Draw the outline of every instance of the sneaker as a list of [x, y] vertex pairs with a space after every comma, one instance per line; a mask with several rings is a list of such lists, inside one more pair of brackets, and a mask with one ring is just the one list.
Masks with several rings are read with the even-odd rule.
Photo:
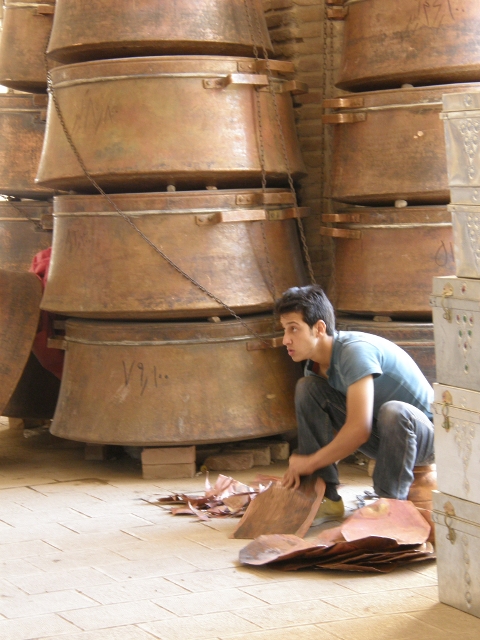
[[345, 510], [343, 500], [335, 501], [324, 497], [314, 520], [311, 526], [317, 526], [325, 522], [333, 520], [343, 520]]

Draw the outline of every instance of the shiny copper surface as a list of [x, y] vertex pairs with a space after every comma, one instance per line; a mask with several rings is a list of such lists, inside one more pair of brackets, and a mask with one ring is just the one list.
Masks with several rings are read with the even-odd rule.
[[179, 54], [253, 55], [252, 41], [260, 50], [265, 46], [270, 53], [272, 48], [266, 24], [261, 0], [161, 0], [144, 0], [140, 3], [122, 0], [57, 0], [54, 24], [48, 48], [49, 56], [64, 63], [131, 56]]
[[[142, 232], [185, 272], [239, 313], [261, 312], [271, 309], [274, 301], [286, 288], [306, 282], [295, 220], [290, 217], [300, 210], [293, 208], [292, 194], [286, 190], [269, 189], [264, 195], [261, 190], [209, 191], [115, 195], [115, 204], [130, 215]], [[42, 308], [59, 314], [91, 318], [158, 319], [228, 315], [230, 313], [179, 273], [160, 255], [100, 196], [63, 196], [55, 198], [55, 225], [53, 255]]]
[[46, 249], [52, 245], [52, 227], [53, 219], [51, 221], [52, 205], [46, 202], [28, 201], [17, 201], [12, 203], [6, 202], [0, 202], [0, 269], [19, 271], [29, 271], [34, 255], [40, 251]]
[[324, 222], [333, 222], [334, 226], [322, 228], [321, 233], [335, 238], [334, 287], [330, 292], [337, 310], [346, 312], [373, 315], [383, 315], [408, 318], [417, 317], [431, 318], [429, 299], [432, 288], [432, 278], [436, 276], [453, 275], [455, 271], [451, 217], [446, 207], [372, 208], [360, 207], [346, 210], [340, 214], [328, 214], [323, 216]]
[[[246, 318], [247, 329], [239, 321], [174, 323], [134, 323], [76, 320], [66, 321], [66, 358], [59, 399], [51, 429], [53, 434], [69, 439], [95, 443], [143, 445], [189, 444], [230, 441], [272, 435], [288, 431], [295, 426], [293, 394], [296, 381], [300, 373], [283, 348], [273, 346], [281, 343], [281, 333], [274, 331], [271, 315]], [[251, 334], [252, 330], [264, 337], [266, 344]]]
[[28, 92], [46, 92], [47, 84], [44, 56], [53, 22], [53, 14], [55, 7], [55, 0], [45, 0], [41, 2], [22, 2], [11, 0], [4, 0], [4, 11], [0, 44], [0, 84], [18, 90]]
[[478, 36], [480, 29], [480, 5], [470, 0], [437, 0], [433, 2], [410, 0], [347, 0], [344, 5], [348, 10], [346, 14], [342, 58], [337, 86], [343, 89], [356, 90], [399, 87], [405, 83], [420, 85], [476, 81], [480, 76], [480, 43]]
[[478, 84], [454, 84], [430, 87], [410, 88], [352, 94], [324, 102], [332, 111], [324, 116], [324, 122], [334, 125], [333, 144], [331, 196], [337, 200], [357, 204], [388, 205], [401, 198], [412, 204], [447, 204], [449, 200], [445, 144], [443, 126], [439, 116], [442, 110], [442, 95], [480, 89]]
[[0, 270], [0, 415], [3, 415], [3, 411], [18, 383], [27, 362], [37, 330], [40, 312], [39, 307], [42, 294], [42, 287], [40, 282], [34, 274], [26, 272], [17, 272]]
[[[266, 173], [271, 185], [286, 185], [287, 164], [264, 63], [248, 58], [200, 56], [167, 56], [80, 63], [52, 69], [53, 86], [68, 130], [89, 172], [108, 191], [159, 191], [171, 184], [186, 190], [214, 185], [218, 187], [261, 186], [261, 157], [259, 142], [259, 120], [261, 124]], [[41, 185], [94, 193], [94, 189], [83, 173], [61, 126], [52, 100], [48, 112], [48, 125], [37, 178]], [[301, 175], [304, 170], [295, 130], [291, 92], [303, 90], [291, 77], [293, 65], [287, 62], [272, 61], [273, 88], [276, 92], [279, 119], [283, 133], [289, 168], [294, 177]], [[261, 117], [257, 114], [256, 90], [259, 98]]]
[[0, 194], [24, 198], [35, 198], [44, 199], [53, 196], [53, 190], [35, 184], [35, 177], [44, 139], [47, 96], [17, 93], [0, 94]]

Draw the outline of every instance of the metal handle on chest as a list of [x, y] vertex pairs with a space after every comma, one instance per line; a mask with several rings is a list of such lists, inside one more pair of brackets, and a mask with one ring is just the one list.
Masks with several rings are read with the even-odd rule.
[[226, 211], [221, 211], [203, 215], [197, 215], [195, 218], [197, 225], [201, 226], [235, 222], [264, 221], [262, 220], [273, 221], [277, 221], [298, 218], [302, 218], [307, 216], [309, 212], [309, 208], [305, 207], [291, 207], [292, 208], [266, 210], [264, 209], [257, 210], [253, 209]]

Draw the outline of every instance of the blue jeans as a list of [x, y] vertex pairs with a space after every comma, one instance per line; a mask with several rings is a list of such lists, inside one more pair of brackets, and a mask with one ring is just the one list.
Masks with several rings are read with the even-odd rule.
[[[373, 423], [371, 434], [368, 441], [358, 449], [367, 456], [376, 460], [373, 481], [374, 490], [381, 497], [400, 499], [406, 499], [414, 478], [413, 467], [434, 463], [434, 428], [432, 423], [424, 413], [408, 403], [397, 401], [391, 401], [381, 405], [377, 418]], [[308, 376], [298, 380], [295, 397], [298, 431], [299, 453], [305, 455], [314, 453], [331, 442], [335, 435], [344, 425], [346, 417], [346, 396], [331, 387], [326, 380], [317, 376]], [[322, 477], [326, 482], [339, 484], [337, 465], [333, 464], [316, 471], [314, 475]]]

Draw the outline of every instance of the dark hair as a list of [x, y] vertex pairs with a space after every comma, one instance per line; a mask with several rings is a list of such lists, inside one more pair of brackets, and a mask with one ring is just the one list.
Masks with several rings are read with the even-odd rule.
[[333, 307], [322, 288], [318, 285], [310, 285], [302, 287], [293, 287], [284, 292], [281, 297], [276, 301], [274, 311], [275, 315], [282, 315], [292, 312], [300, 312], [304, 320], [311, 329], [319, 319], [325, 322], [327, 335], [333, 336], [335, 327], [335, 315]]

